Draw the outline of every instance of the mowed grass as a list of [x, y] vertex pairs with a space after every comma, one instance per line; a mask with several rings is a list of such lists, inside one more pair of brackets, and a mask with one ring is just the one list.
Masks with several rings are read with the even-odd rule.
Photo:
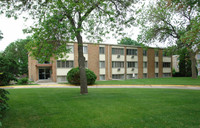
[[200, 77], [196, 78], [198, 79], [193, 79], [190, 77], [172, 77], [170, 78], [157, 78], [141, 79], [136, 79], [122, 80], [118, 80], [102, 81], [96, 81], [96, 83], [94, 84], [101, 85], [200, 85]]
[[155, 89], [145, 89], [127, 88], [121, 89], [117, 88], [107, 89], [100, 88], [102, 89], [89, 88], [89, 95], [79, 95], [79, 88], [42, 88], [40, 89], [18, 89], [8, 90], [10, 93], [9, 98], [10, 98], [9, 102], [10, 108], [2, 122], [4, 128], [145, 128], [143, 127], [152, 128], [200, 128], [200, 90]]

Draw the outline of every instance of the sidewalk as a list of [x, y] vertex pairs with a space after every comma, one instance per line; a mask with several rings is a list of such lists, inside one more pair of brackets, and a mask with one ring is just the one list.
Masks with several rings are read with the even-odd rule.
[[[189, 89], [200, 90], [200, 86], [190, 85], [94, 85], [92, 86], [88, 86], [88, 88], [160, 88], [177, 89]], [[78, 86], [63, 84], [44, 84], [46, 83], [39, 85], [27, 85], [11, 86], [1, 86], [0, 88], [7, 89], [12, 89], [29, 88], [81, 88]]]

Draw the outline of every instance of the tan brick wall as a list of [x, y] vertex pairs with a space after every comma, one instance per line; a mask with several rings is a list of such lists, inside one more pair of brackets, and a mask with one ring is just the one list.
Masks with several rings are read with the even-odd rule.
[[142, 48], [138, 48], [138, 76], [139, 80], [141, 78], [143, 78], [143, 49]]
[[124, 78], [127, 79], [127, 57], [126, 57], [127, 55], [126, 51], [126, 47], [124, 47], [124, 69], [125, 73], [124, 76], [125, 74]]
[[109, 71], [108, 67], [109, 69], [108, 61], [109, 57], [108, 54], [108, 50], [109, 48], [107, 44], [105, 47], [105, 70], [106, 68], [105, 75], [105, 80], [109, 80], [109, 77], [108, 74], [109, 76], [108, 69]]
[[78, 43], [74, 43], [74, 67], [78, 67]]
[[28, 60], [28, 65], [29, 79], [35, 81], [39, 80], [38, 79], [38, 68], [36, 67], [37, 61], [38, 60], [36, 60], [32, 57], [31, 57], [29, 53]]
[[155, 78], [155, 50], [153, 49], [148, 49], [147, 54], [147, 63], [148, 61], [147, 67], [148, 65], [147, 70], [148, 78]]
[[99, 45], [95, 44], [88, 44], [88, 69], [92, 70], [96, 75], [97, 76], [97, 80], [99, 80]]
[[56, 59], [53, 57], [51, 58], [52, 68], [51, 67], [52, 72], [51, 77], [52, 81], [57, 82], [57, 78], [56, 69], [57, 68]]
[[163, 52], [160, 48], [159, 53], [159, 63], [158, 61], [159, 65], [159, 77], [163, 77]]
[[112, 46], [109, 46], [109, 80], [112, 80]]

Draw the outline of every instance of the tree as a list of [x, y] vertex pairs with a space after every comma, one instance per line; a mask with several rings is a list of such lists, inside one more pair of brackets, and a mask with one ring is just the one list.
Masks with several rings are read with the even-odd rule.
[[25, 47], [28, 42], [32, 40], [29, 38], [26, 39], [21, 39], [16, 41], [12, 43], [8, 46], [7, 47], [4, 51], [4, 54], [6, 58], [9, 58], [13, 60], [17, 66], [16, 67], [15, 72], [16, 70], [15, 74], [16, 76], [25, 75], [23, 74], [28, 74], [28, 52], [26, 48]]
[[200, 10], [199, 1], [195, 0], [176, 0], [172, 1], [168, 0], [160, 0], [153, 3], [152, 3], [145, 8], [147, 9], [139, 10], [138, 13], [139, 18], [138, 22], [141, 26], [142, 32], [140, 36], [139, 35], [139, 40], [147, 43], [148, 42], [159, 41], [166, 42], [170, 44], [176, 44], [178, 49], [179, 48], [186, 48], [190, 55], [190, 57], [192, 64], [191, 66], [192, 70], [192, 78], [197, 78], [196, 67], [196, 61], [195, 56], [200, 50], [200, 42], [199, 38], [200, 28], [200, 22], [199, 24], [200, 18]]
[[137, 41], [130, 39], [132, 38], [126, 37], [124, 38], [122, 38], [120, 42], [117, 44], [124, 45], [128, 45], [139, 46], [143, 46], [143, 44], [137, 42]]
[[[36, 25], [27, 31], [33, 33], [32, 42], [28, 44], [28, 50], [30, 50], [35, 57], [41, 58], [48, 59], [53, 56], [57, 58], [61, 58], [69, 51], [66, 47], [66, 42], [75, 41], [75, 39], [78, 43], [78, 60], [80, 71], [81, 90], [81, 94], [88, 94], [84, 63], [86, 58], [83, 55], [83, 42], [82, 35], [84, 34], [90, 41], [96, 39], [95, 43], [102, 41], [102, 37], [111, 32], [118, 34], [122, 34], [123, 28], [131, 25], [130, 21], [134, 20], [133, 15], [134, 12], [133, 9], [134, 0], [78, 0], [56, 0], [36, 1], [32, 1], [18, 0], [16, 4], [16, 0], [13, 6], [9, 9], [16, 8], [13, 10], [29, 10], [29, 12], [33, 17], [39, 21]], [[12, 15], [12, 11], [7, 11], [7, 15]], [[13, 5], [12, 1], [9, 5]], [[4, 3], [5, 5], [8, 3]], [[129, 13], [129, 15], [126, 14]]]

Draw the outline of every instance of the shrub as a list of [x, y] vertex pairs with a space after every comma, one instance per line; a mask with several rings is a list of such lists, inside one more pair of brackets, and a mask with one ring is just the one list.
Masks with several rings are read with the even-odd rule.
[[28, 78], [22, 78], [18, 80], [17, 84], [20, 85], [24, 85], [28, 84]]
[[[78, 67], [76, 68], [72, 68], [67, 74], [67, 81], [71, 84], [80, 85], [80, 74], [79, 76], [80, 71]], [[86, 71], [87, 83], [89, 85], [90, 85], [94, 84], [97, 77], [94, 72], [88, 69], [84, 70]]]
[[17, 81], [16, 80], [16, 79], [13, 74], [9, 73], [7, 73], [3, 72], [5, 73], [0, 73], [0, 86], [8, 85], [11, 80]]

